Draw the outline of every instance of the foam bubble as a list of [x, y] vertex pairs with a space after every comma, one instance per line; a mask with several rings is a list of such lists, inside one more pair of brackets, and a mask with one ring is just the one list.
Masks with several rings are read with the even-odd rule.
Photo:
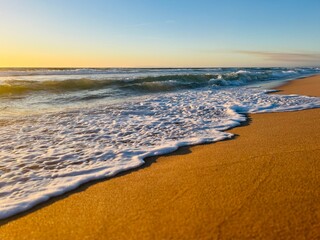
[[38, 203], [76, 188], [81, 184], [92, 180], [114, 176], [116, 173], [137, 167], [143, 164], [144, 157], [172, 152], [181, 146], [216, 141], [232, 137], [232, 134], [222, 131], [238, 125], [245, 120], [244, 113], [289, 111], [320, 107], [320, 98], [316, 98], [294, 95], [270, 95], [262, 89], [238, 88], [195, 90], [176, 93], [169, 93], [151, 97], [145, 97], [135, 101], [119, 104], [72, 110], [55, 113], [16, 118], [1, 123], [0, 128], [1, 137], [0, 142], [0, 169], [1, 173], [0, 186], [0, 218], [5, 218], [30, 208]]

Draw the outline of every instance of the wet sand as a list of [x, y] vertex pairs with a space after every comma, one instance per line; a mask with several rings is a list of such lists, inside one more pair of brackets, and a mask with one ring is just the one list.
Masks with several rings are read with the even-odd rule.
[[[182, 148], [171, 155], [147, 159], [146, 165], [142, 168], [121, 174], [115, 178], [86, 185], [73, 192], [51, 200], [30, 211], [0, 222], [0, 239], [165, 239], [320, 239], [320, 108], [295, 112], [256, 114], [250, 115], [247, 124], [229, 131], [236, 134], [234, 139], [211, 144]], [[312, 96], [320, 96], [320, 76], [295, 80], [279, 88], [284, 93], [306, 94]]]

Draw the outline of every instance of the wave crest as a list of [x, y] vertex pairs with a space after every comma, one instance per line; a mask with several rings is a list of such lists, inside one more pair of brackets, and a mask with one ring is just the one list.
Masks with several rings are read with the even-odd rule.
[[[158, 92], [173, 91], [183, 89], [192, 89], [201, 87], [237, 86], [259, 81], [279, 80], [319, 72], [319, 69], [288, 69], [284, 68], [266, 69], [246, 69], [205, 69], [201, 70], [188, 69], [162, 70], [158, 69], [155, 75], [156, 69], [145, 70], [143, 74], [141, 69], [136, 69], [135, 72], [131, 68], [129, 76], [128, 71], [122, 70], [126, 75], [97, 75], [98, 70], [92, 70], [95, 74], [85, 75], [81, 78], [74, 75], [66, 75], [62, 78], [57, 75], [50, 76], [44, 75], [38, 80], [34, 77], [15, 78], [11, 75], [11, 79], [5, 78], [5, 80], [0, 80], [0, 95], [11, 95], [44, 92], [60, 93], [85, 90], [93, 90], [110, 88], [116, 90], [134, 92]], [[72, 70], [72, 72], [85, 72], [88, 74], [88, 69]], [[110, 68], [108, 71], [111, 72]]]

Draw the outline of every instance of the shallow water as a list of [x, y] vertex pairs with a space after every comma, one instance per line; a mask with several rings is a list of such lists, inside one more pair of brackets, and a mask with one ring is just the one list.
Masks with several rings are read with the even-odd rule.
[[[30, 74], [25, 76], [18, 70], [2, 70], [2, 83], [7, 84], [11, 81], [15, 81], [13, 85], [24, 85], [29, 90], [22, 93], [3, 91], [0, 104], [9, 104], [3, 114], [0, 123], [0, 218], [5, 218], [30, 208], [38, 203], [71, 190], [88, 181], [109, 177], [126, 170], [142, 165], [145, 157], [172, 152], [180, 146], [217, 141], [233, 136], [224, 130], [238, 125], [246, 119], [243, 113], [291, 111], [320, 107], [320, 98], [316, 98], [294, 95], [271, 95], [255, 85], [269, 83], [272, 75], [278, 82], [294, 77], [317, 73], [318, 69], [276, 69], [171, 69], [145, 69], [113, 70], [97, 70], [79, 69], [69, 70], [59, 69], [52, 72], [43, 69], [29, 70]], [[90, 71], [94, 72], [86, 88], [64, 87], [72, 74], [72, 84], [78, 81], [73, 78], [78, 75], [81, 87], [83, 74], [88, 75]], [[147, 91], [131, 86], [154, 82], [176, 87], [167, 89], [157, 87]], [[110, 74], [118, 84], [105, 85], [105, 74]], [[48, 81], [55, 81], [54, 88], [62, 88], [58, 92], [47, 89]], [[99, 96], [100, 92], [110, 91], [110, 96]], [[91, 81], [99, 81], [98, 87], [92, 87]], [[216, 78], [210, 78], [215, 74], [219, 74]], [[86, 101], [83, 96], [91, 96]], [[37, 81], [33, 85], [30, 81]], [[98, 98], [92, 98], [96, 94]]]

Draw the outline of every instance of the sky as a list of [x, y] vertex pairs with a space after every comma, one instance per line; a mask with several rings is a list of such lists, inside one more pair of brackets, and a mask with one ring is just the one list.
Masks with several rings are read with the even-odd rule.
[[0, 67], [192, 67], [293, 66], [320, 66], [320, 0], [314, 0], [193, 0], [56, 0], [0, 0]]

